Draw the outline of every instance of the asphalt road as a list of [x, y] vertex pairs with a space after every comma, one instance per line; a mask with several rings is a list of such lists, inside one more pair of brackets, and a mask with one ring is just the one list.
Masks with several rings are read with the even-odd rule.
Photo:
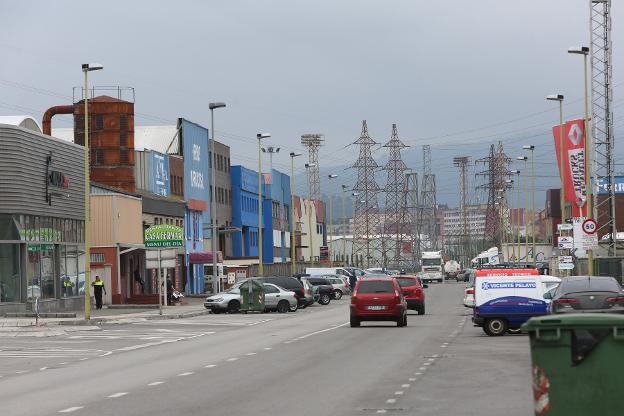
[[449, 283], [427, 288], [427, 316], [409, 315], [407, 328], [398, 328], [392, 323], [364, 323], [361, 328], [349, 328], [348, 323], [348, 298], [332, 302], [328, 307], [316, 306], [288, 314], [209, 315], [186, 319], [106, 326], [44, 338], [0, 338], [0, 400], [3, 415], [40, 415], [66, 413], [78, 415], [263, 415], [286, 414], [309, 415], [362, 415], [382, 413], [397, 415], [526, 415], [532, 412], [528, 339], [525, 335], [490, 338], [471, 325], [467, 309], [461, 305], [463, 284]]

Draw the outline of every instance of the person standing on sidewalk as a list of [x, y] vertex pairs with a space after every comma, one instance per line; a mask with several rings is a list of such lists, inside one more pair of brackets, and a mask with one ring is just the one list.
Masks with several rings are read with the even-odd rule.
[[95, 281], [91, 284], [94, 290], [94, 295], [96, 303], [96, 309], [102, 309], [102, 293], [106, 294], [106, 290], [104, 284], [104, 283], [100, 278], [100, 277], [96, 275]]

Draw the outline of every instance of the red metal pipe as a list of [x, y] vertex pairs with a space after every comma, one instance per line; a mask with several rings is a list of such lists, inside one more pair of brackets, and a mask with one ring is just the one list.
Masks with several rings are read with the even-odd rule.
[[74, 110], [74, 105], [62, 105], [58, 106], [55, 106], [48, 109], [44, 114], [42, 120], [42, 126], [43, 134], [51, 135], [51, 124], [53, 116], [59, 114], [73, 114]]

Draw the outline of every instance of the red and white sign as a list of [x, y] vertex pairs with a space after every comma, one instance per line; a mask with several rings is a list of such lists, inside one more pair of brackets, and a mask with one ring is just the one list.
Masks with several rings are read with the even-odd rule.
[[563, 179], [565, 194], [565, 200], [572, 203], [572, 216], [582, 216], [582, 210], [586, 205], [587, 198], [586, 181], [586, 157], [584, 148], [585, 146], [585, 128], [583, 119], [569, 120], [563, 126], [563, 151], [564, 155], [563, 168], [563, 172], [561, 172], [560, 150], [560, 125], [553, 127], [553, 133], [560, 175]]
[[595, 234], [598, 228], [597, 223], [595, 220], [591, 219], [586, 219], [582, 224], [582, 228], [585, 233], [588, 234]]

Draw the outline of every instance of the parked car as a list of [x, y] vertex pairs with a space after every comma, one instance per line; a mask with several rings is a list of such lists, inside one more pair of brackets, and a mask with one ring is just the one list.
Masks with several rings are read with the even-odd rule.
[[552, 298], [549, 307], [549, 313], [556, 314], [587, 312], [595, 312], [624, 313], [624, 293], [619, 283], [613, 277], [601, 276], [576, 276], [563, 279], [553, 294], [549, 292], [544, 293], [544, 299]]
[[400, 275], [402, 276], [392, 276], [398, 283], [406, 300], [407, 308], [412, 310], [416, 310], [419, 315], [425, 315], [425, 295], [423, 289], [428, 288], [428, 285], [422, 284], [416, 276]]
[[334, 289], [331, 283], [324, 278], [311, 276], [309, 277], [302, 277], [301, 279], [306, 281], [312, 285], [316, 290], [318, 294], [318, 303], [322, 305], [328, 305], [331, 301], [334, 296]]
[[205, 308], [210, 310], [216, 314], [225, 312], [232, 313], [237, 313], [240, 309], [240, 284], [225, 291], [210, 296], [205, 299], [204, 304]]
[[298, 307], [298, 301], [293, 291], [289, 291], [282, 288], [281, 287], [271, 283], [264, 283], [265, 297], [265, 311], [272, 311], [274, 310], [280, 313], [285, 313], [289, 311], [296, 311]]
[[400, 287], [396, 279], [388, 277], [376, 277], [378, 278], [358, 279], [355, 289], [351, 297], [350, 314], [350, 327], [359, 327], [362, 321], [395, 321], [398, 327], [403, 327], [407, 325], [407, 304]]
[[369, 268], [365, 270], [366, 274], [373, 274], [378, 275], [382, 274], [385, 275], [389, 275], [389, 274], [385, 268]]
[[334, 288], [334, 299], [341, 299], [344, 294], [349, 294], [351, 291], [349, 284], [348, 278], [344, 276], [335, 275], [331, 274], [329, 275], [322, 275], [321, 277], [326, 279]]
[[307, 267], [305, 273], [307, 275], [312, 276], [335, 275], [341, 275], [349, 278], [353, 273], [346, 268], [342, 267], [332, 267], [334, 268], [327, 267], [315, 268]]
[[314, 302], [312, 296], [312, 294], [308, 292], [300, 280], [290, 277], [258, 277], [254, 278], [264, 283], [271, 283], [281, 287], [282, 288], [294, 292], [297, 298], [299, 307], [304, 308], [310, 305]]
[[458, 280], [463, 280], [461, 281], [468, 282], [469, 282], [472, 277], [472, 281], [474, 282], [474, 277], [475, 269], [471, 268], [467, 268], [462, 272], [464, 273], [460, 276], [458, 276]]

